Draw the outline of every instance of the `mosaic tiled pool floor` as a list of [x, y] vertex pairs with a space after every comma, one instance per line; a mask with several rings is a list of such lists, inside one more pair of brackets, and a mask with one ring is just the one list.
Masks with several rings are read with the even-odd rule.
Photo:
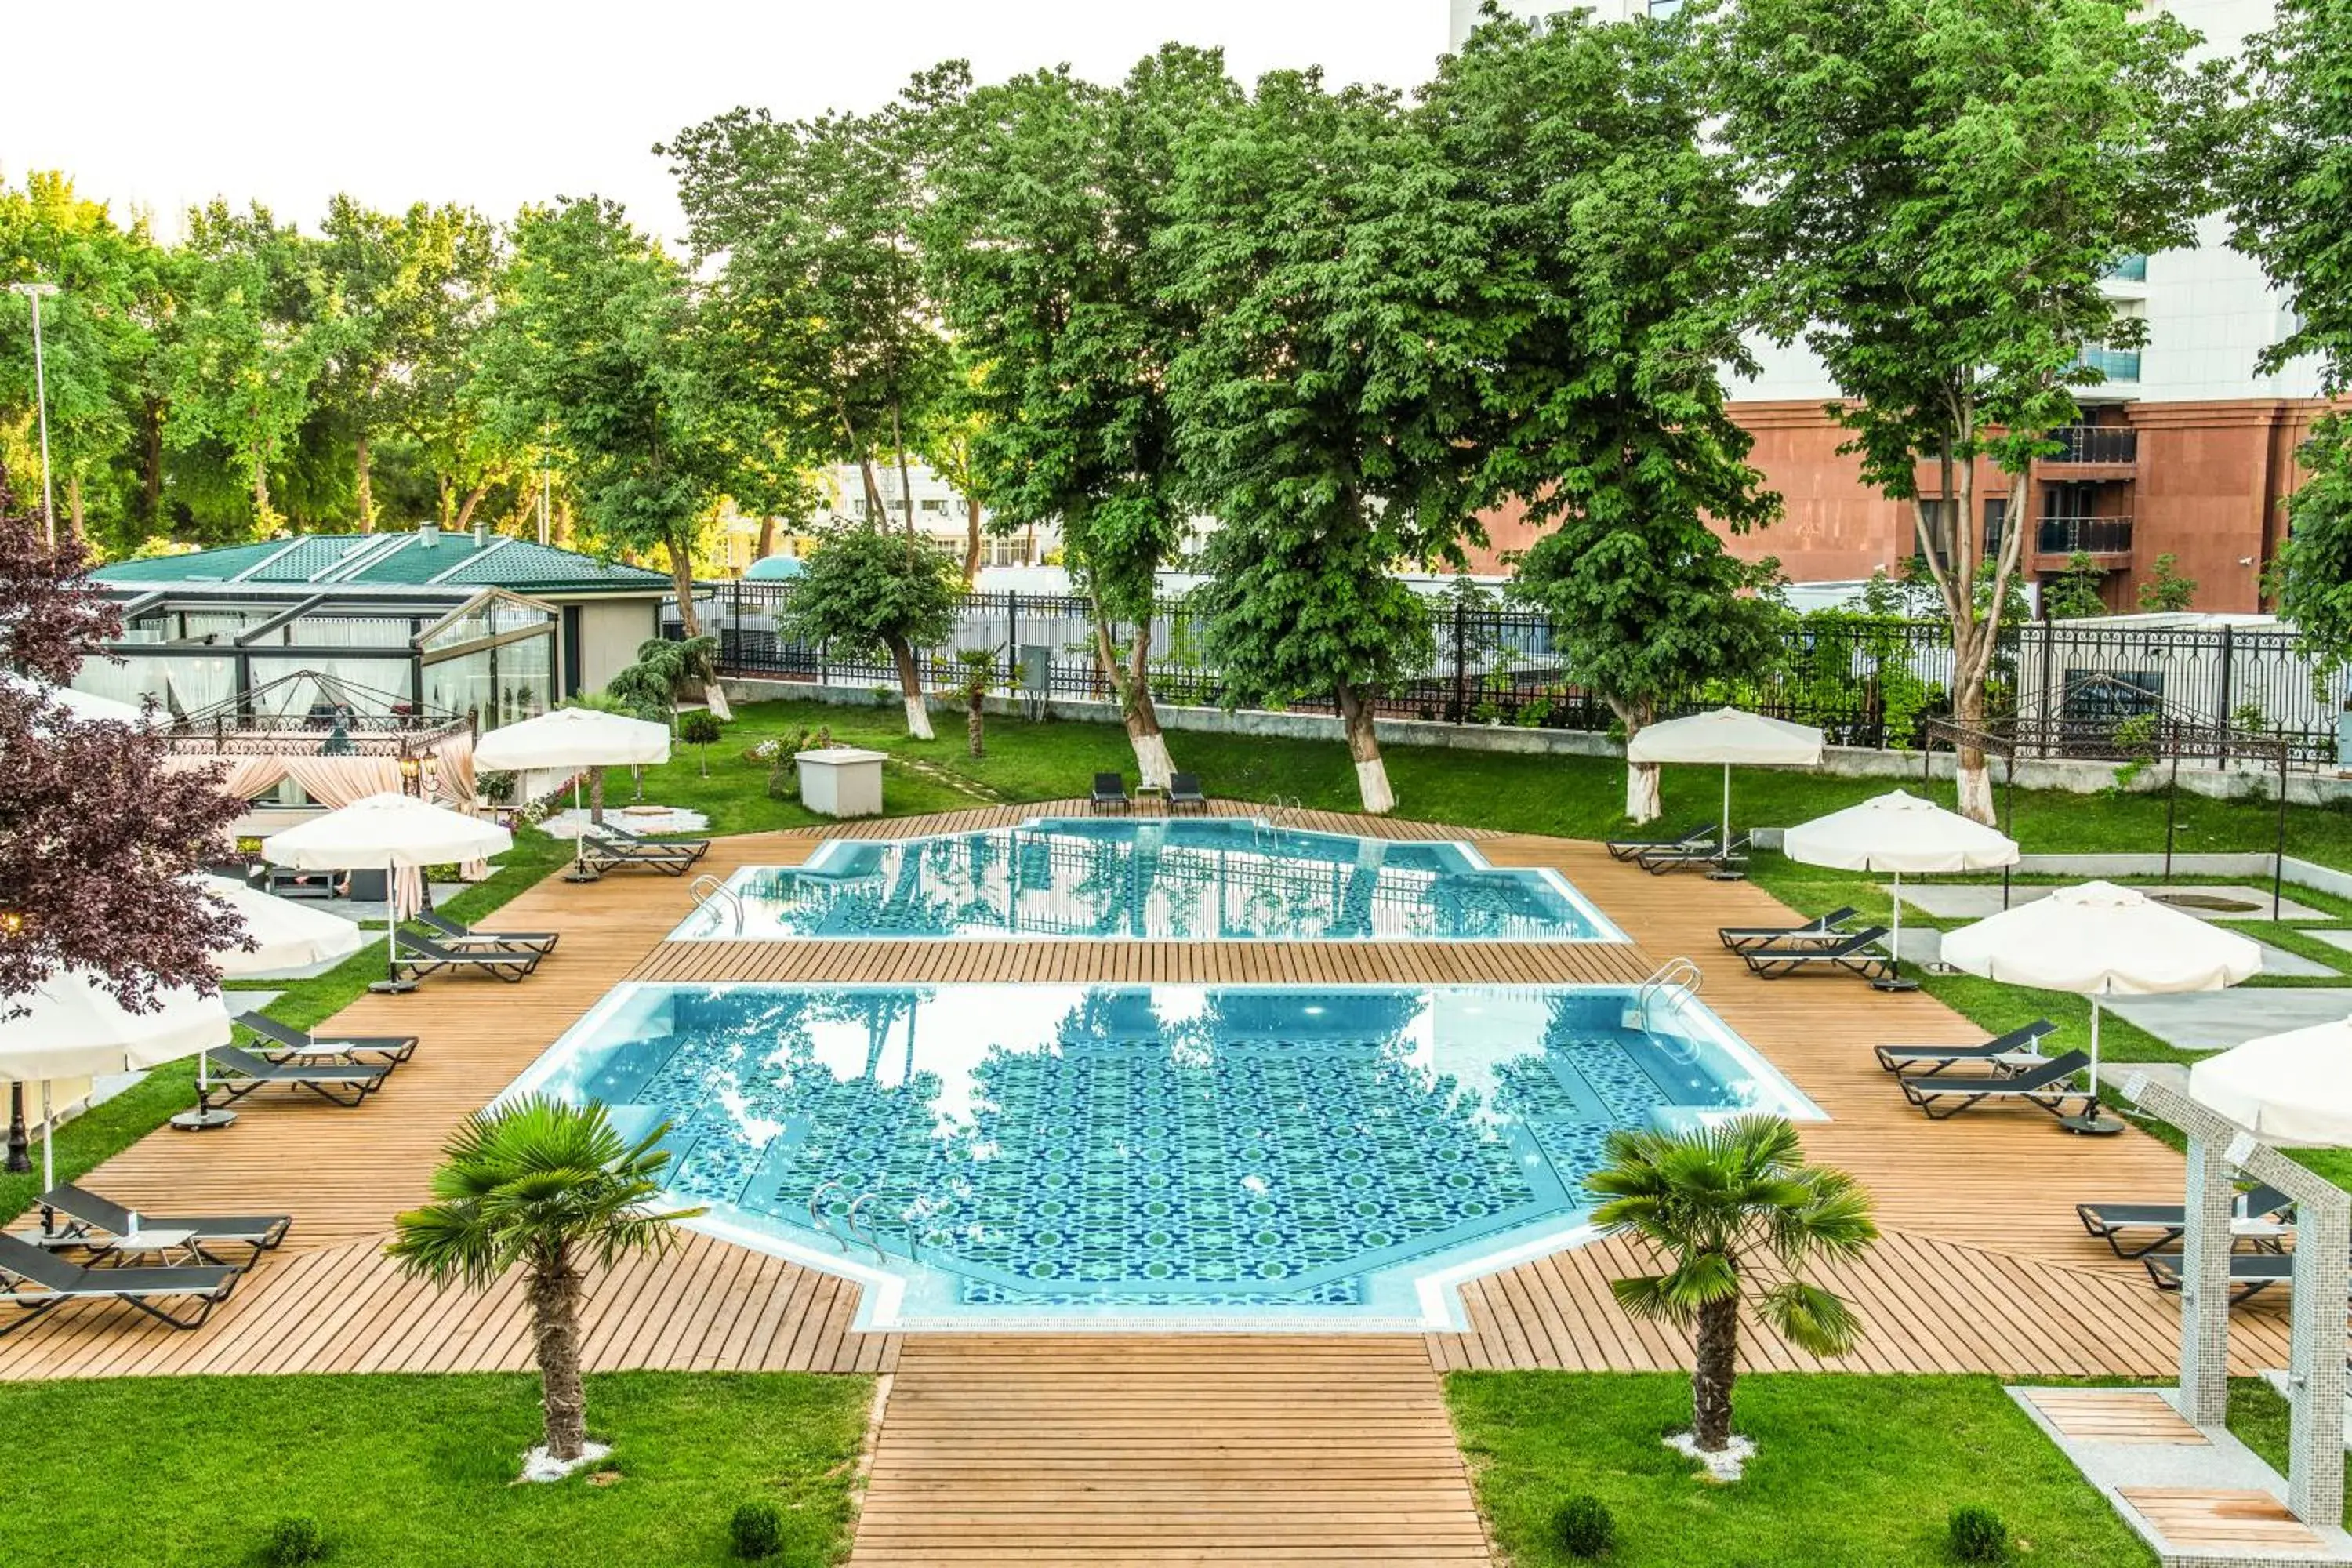
[[1809, 1115], [1800, 1096], [1692, 1000], [1654, 1003], [1650, 1028], [1628, 1028], [1624, 989], [946, 986], [625, 985], [558, 1044], [511, 1089], [602, 1101], [632, 1131], [667, 1122], [672, 1193], [708, 1208], [713, 1228], [867, 1280], [861, 1327], [1307, 1326], [1439, 1327], [1452, 1302], [1433, 1282], [1472, 1275], [1510, 1252], [1570, 1237], [1608, 1131], [1754, 1105]]
[[944, 938], [1082, 937], [1094, 939], [1567, 941], [1623, 940], [1621, 933], [1567, 881], [1549, 869], [1490, 868], [1466, 843], [1391, 841], [1297, 831], [1238, 818], [1043, 819], [1014, 827], [906, 840], [830, 840], [802, 868], [745, 867], [727, 883], [735, 901], [712, 900], [674, 931], [674, 940], [896, 937]]

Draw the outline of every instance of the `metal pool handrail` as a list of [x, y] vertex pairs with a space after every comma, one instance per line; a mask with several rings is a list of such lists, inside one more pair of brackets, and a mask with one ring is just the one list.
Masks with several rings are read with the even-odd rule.
[[745, 911], [740, 897], [712, 873], [704, 873], [698, 876], [689, 886], [689, 890], [698, 907], [712, 900], [719, 900], [731, 912], [735, 933], [739, 938], [743, 934], [745, 926]]
[[835, 1240], [843, 1251], [846, 1251], [846, 1243], [833, 1227], [822, 1210], [823, 1200], [827, 1193], [836, 1191], [847, 1193], [846, 1184], [837, 1180], [828, 1180], [816, 1187], [812, 1193], [808, 1201], [808, 1208], [812, 1227]]
[[1676, 989], [1695, 995], [1703, 986], [1704, 971], [1688, 956], [1676, 956], [1664, 963], [1642, 983], [1636, 991], [1633, 1009], [1644, 1032], [1649, 1031], [1649, 1006], [1653, 998], [1663, 991]]
[[879, 1196], [879, 1193], [869, 1191], [856, 1196], [850, 1204], [845, 1221], [852, 1235], [863, 1241], [875, 1251], [878, 1262], [887, 1264], [889, 1257], [871, 1229], [861, 1225], [858, 1216], [863, 1205]]

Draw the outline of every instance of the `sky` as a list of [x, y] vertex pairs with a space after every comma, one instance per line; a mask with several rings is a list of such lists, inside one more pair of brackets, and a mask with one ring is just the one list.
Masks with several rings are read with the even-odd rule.
[[423, 0], [364, 8], [347, 0], [114, 0], [114, 4], [43, 6], [9, 24], [10, 53], [29, 53], [0, 93], [0, 180], [18, 184], [28, 169], [64, 169], [83, 195], [152, 211], [169, 238], [184, 206], [216, 195], [257, 200], [313, 233], [330, 195], [343, 190], [379, 208], [455, 199], [503, 219], [525, 201], [593, 193], [622, 201], [639, 222], [674, 238], [683, 225], [668, 174], [650, 147], [681, 128], [742, 103], [791, 118], [887, 100], [912, 72], [948, 58], [968, 58], [983, 81], [1054, 62], [1107, 80], [1165, 40], [1221, 47], [1244, 79], [1276, 67], [1320, 64], [1333, 79], [1417, 84], [1445, 45], [1446, 0], [1181, 0], [1158, 5], [1034, 0], [874, 0], [818, 5], [797, 0], [641, 0], [632, 5]]

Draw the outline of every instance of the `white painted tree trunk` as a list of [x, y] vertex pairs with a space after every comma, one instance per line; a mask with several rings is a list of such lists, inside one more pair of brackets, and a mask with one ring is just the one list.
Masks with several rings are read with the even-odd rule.
[[1359, 760], [1355, 764], [1363, 810], [1370, 815], [1384, 815], [1393, 810], [1396, 803], [1381, 758], [1376, 755], [1367, 760]]
[[1628, 763], [1626, 775], [1625, 815], [1635, 824], [1645, 824], [1655, 819], [1662, 814], [1660, 769], [1658, 764]]
[[1957, 773], [1958, 811], [1974, 821], [1996, 826], [1997, 820], [1990, 770], [1982, 752], [1962, 752]]
[[706, 684], [705, 690], [706, 703], [714, 717], [722, 722], [731, 722], [734, 717], [731, 707], [718, 680], [714, 679]]
[[1143, 733], [1130, 725], [1129, 735], [1142, 786], [1165, 790], [1170, 786], [1172, 773], [1171, 757], [1163, 733], [1156, 729]]
[[926, 700], [921, 694], [908, 694], [904, 699], [907, 727], [909, 734], [916, 739], [927, 741], [934, 739], [934, 732], [928, 716]]

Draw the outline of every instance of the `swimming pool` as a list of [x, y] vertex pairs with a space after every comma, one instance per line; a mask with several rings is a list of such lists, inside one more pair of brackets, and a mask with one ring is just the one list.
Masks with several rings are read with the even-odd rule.
[[1686, 1124], [1750, 1108], [1815, 1118], [1811, 1103], [1692, 996], [1669, 992], [1652, 998], [1645, 1027], [1627, 987], [1419, 988], [690, 985], [629, 984], [612, 994], [507, 1091], [604, 1102], [634, 1136], [667, 1121], [671, 1195], [709, 1208], [702, 1228], [863, 1281], [862, 1329], [1288, 1328], [1392, 1331], [1462, 1326], [1451, 1284], [1579, 1239], [1588, 1202], [1580, 1188], [1612, 1128]]
[[1019, 826], [901, 840], [830, 840], [802, 868], [746, 867], [726, 883], [730, 897], [709, 900], [672, 933], [672, 940], [821, 938], [1042, 938], [1223, 940], [1624, 941], [1622, 934], [1568, 881], [1550, 869], [1492, 868], [1468, 843], [1386, 840], [1298, 831], [1244, 818], [1103, 820], [1038, 819]]

